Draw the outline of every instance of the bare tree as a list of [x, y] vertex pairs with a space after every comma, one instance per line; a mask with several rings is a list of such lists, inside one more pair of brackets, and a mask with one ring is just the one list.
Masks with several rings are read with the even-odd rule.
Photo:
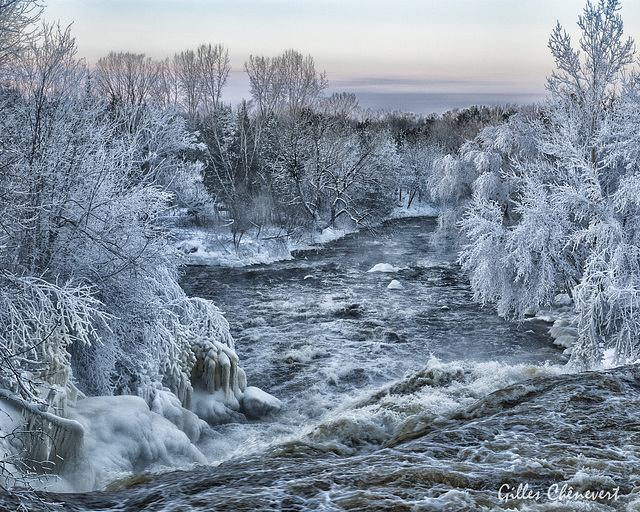
[[327, 115], [334, 117], [344, 123], [346, 123], [354, 118], [359, 109], [359, 103], [355, 95], [356, 94], [343, 92], [344, 93], [335, 93], [328, 97], [323, 104], [324, 110]]
[[107, 56], [99, 59], [96, 65], [96, 81], [99, 91], [113, 103], [120, 103], [134, 105], [139, 105], [151, 100], [153, 91], [156, 88], [161, 69], [161, 64], [144, 55], [127, 52], [110, 52]]
[[314, 107], [328, 85], [325, 73], [317, 73], [312, 55], [304, 56], [295, 50], [289, 49], [277, 58], [277, 68], [281, 77], [285, 105], [288, 111], [294, 115], [298, 114], [305, 108]]
[[282, 114], [299, 115], [304, 109], [316, 106], [328, 84], [325, 73], [318, 73], [315, 68], [314, 58], [310, 55], [304, 56], [295, 50], [289, 49], [279, 56], [272, 58], [251, 56], [245, 64], [245, 70], [249, 76], [252, 96], [256, 104], [260, 115], [266, 115], [272, 113], [278, 115]]
[[282, 85], [276, 72], [274, 59], [268, 57], [251, 55], [245, 65], [245, 70], [249, 77], [251, 95], [256, 105], [257, 110], [259, 117], [265, 117], [270, 113], [275, 113], [281, 101]]
[[179, 106], [180, 92], [177, 76], [169, 58], [164, 59], [166, 60], [160, 62], [160, 67], [157, 81], [154, 88], [153, 95], [159, 105], [165, 108], [173, 108]]
[[221, 92], [225, 85], [231, 69], [228, 51], [222, 44], [208, 45], [203, 44], [197, 48], [197, 59], [200, 70], [202, 101], [205, 112], [209, 113], [217, 109], [221, 106]]
[[173, 66], [176, 76], [180, 93], [182, 107], [190, 121], [194, 121], [196, 117], [201, 100], [201, 76], [199, 63], [196, 54], [193, 50], [187, 50], [174, 55], [173, 62]]

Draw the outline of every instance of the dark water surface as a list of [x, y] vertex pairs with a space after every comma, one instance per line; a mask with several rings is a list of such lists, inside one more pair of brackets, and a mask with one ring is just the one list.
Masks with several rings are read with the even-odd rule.
[[[182, 281], [189, 294], [212, 299], [227, 315], [248, 382], [275, 395], [285, 403], [283, 412], [262, 422], [222, 425], [199, 446], [212, 465], [143, 478], [145, 482], [114, 491], [75, 495], [48, 495], [46, 500], [59, 503], [63, 510], [157, 511], [326, 510], [396, 511], [471, 510], [640, 510], [640, 420], [640, 370], [636, 367], [581, 374], [566, 373], [561, 355], [545, 335], [549, 325], [535, 319], [518, 326], [501, 320], [490, 310], [474, 305], [467, 280], [461, 277], [454, 252], [430, 246], [433, 219], [410, 219], [386, 223], [375, 236], [362, 232], [333, 243], [318, 253], [308, 251], [291, 261], [239, 269], [192, 267]], [[398, 268], [394, 273], [366, 272], [380, 262]], [[401, 289], [386, 288], [394, 278]]]

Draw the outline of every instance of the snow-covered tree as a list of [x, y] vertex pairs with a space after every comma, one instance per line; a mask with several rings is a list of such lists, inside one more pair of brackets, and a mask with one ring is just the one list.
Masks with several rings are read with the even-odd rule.
[[235, 404], [244, 384], [225, 319], [211, 303], [188, 299], [177, 283], [180, 258], [161, 219], [172, 200], [187, 204], [201, 193], [200, 167], [185, 158], [195, 147], [195, 138], [185, 130], [185, 122], [176, 112], [134, 102], [112, 104], [94, 93], [86, 66], [75, 57], [75, 44], [69, 30], [46, 24], [39, 39], [33, 40], [10, 71], [8, 85], [1, 90], [0, 147], [0, 395], [23, 411], [32, 429], [46, 434], [27, 443], [31, 456], [42, 461], [62, 455], [61, 431], [77, 432], [78, 425], [63, 419], [67, 401], [75, 398], [77, 388], [91, 394], [134, 393], [151, 400], [156, 389], [166, 386], [188, 406], [193, 381], [211, 391], [222, 389]]
[[398, 197], [400, 201], [406, 200], [408, 206], [410, 207], [417, 195], [419, 200], [429, 195], [429, 182], [435, 161], [443, 157], [441, 148], [425, 140], [417, 140], [419, 141], [404, 142], [399, 151], [399, 155], [401, 160], [401, 171], [399, 172]]
[[[617, 0], [601, 0], [596, 4], [588, 2], [578, 23], [582, 33], [578, 49], [573, 48], [570, 36], [558, 25], [553, 32], [549, 44], [558, 68], [548, 80], [551, 97], [538, 115], [527, 122], [525, 142], [511, 164], [511, 172], [497, 179], [481, 175], [473, 184], [474, 198], [462, 224], [470, 243], [460, 256], [464, 269], [469, 272], [476, 297], [485, 302], [497, 302], [500, 314], [518, 318], [549, 303], [557, 292], [565, 292], [574, 298], [579, 320], [579, 340], [573, 351], [573, 362], [583, 366], [599, 365], [605, 350], [613, 349], [618, 362], [637, 360], [640, 350], [640, 324], [636, 318], [638, 247], [634, 224], [637, 162], [634, 142], [638, 105], [632, 80], [624, 83], [626, 67], [633, 61], [634, 46], [631, 39], [623, 40], [623, 25]], [[497, 156], [512, 158], [507, 149], [500, 147]]]
[[38, 18], [40, 14], [40, 4], [35, 0], [0, 0], [0, 65], [5, 62], [10, 58], [19, 55], [23, 48], [26, 41], [35, 34], [34, 23]]

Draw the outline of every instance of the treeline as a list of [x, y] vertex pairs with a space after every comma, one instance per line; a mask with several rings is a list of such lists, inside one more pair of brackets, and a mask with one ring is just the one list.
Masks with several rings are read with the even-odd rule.
[[343, 93], [325, 95], [329, 83], [324, 73], [317, 72], [313, 57], [289, 49], [276, 57], [250, 56], [244, 67], [250, 82], [250, 99], [235, 107], [224, 103], [222, 91], [230, 71], [228, 51], [222, 44], [208, 45], [176, 53], [172, 59], [154, 61], [141, 54], [113, 53], [99, 60], [93, 73], [96, 92], [113, 105], [150, 105], [179, 111], [200, 143], [190, 157], [203, 163], [203, 182], [210, 197], [210, 202], [185, 203], [195, 222], [212, 226], [229, 225], [237, 241], [245, 231], [273, 226], [292, 233], [325, 228], [343, 220], [359, 225], [368, 225], [379, 221], [400, 201], [410, 204], [415, 198], [428, 199], [427, 181], [433, 162], [443, 154], [457, 151], [464, 140], [474, 136], [483, 127], [504, 122], [517, 109], [497, 107], [475, 107], [438, 116], [421, 117], [399, 112], [382, 113], [360, 109], [356, 95]]

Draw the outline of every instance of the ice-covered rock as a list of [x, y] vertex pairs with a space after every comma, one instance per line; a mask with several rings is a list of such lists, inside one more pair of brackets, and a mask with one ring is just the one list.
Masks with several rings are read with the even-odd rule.
[[562, 315], [554, 321], [553, 325], [549, 331], [550, 336], [554, 339], [554, 344], [569, 350], [575, 345], [579, 335], [577, 325], [577, 317], [573, 316]]
[[400, 290], [404, 288], [402, 284], [397, 280], [393, 279], [388, 285], [387, 288], [389, 289], [396, 290]]
[[240, 409], [240, 402], [235, 397], [231, 400], [220, 390], [212, 392], [203, 389], [195, 388], [193, 394], [192, 405], [191, 409], [197, 416], [211, 425], [215, 425], [237, 421], [242, 421], [242, 417], [239, 413]]
[[242, 401], [242, 409], [245, 415], [249, 419], [258, 419], [267, 415], [279, 412], [282, 408], [282, 402], [275, 397], [256, 387], [250, 386], [245, 389]]
[[374, 266], [366, 272], [371, 273], [376, 272], [387, 273], [393, 273], [397, 272], [401, 269], [399, 268], [387, 263], [379, 263], [375, 265]]

